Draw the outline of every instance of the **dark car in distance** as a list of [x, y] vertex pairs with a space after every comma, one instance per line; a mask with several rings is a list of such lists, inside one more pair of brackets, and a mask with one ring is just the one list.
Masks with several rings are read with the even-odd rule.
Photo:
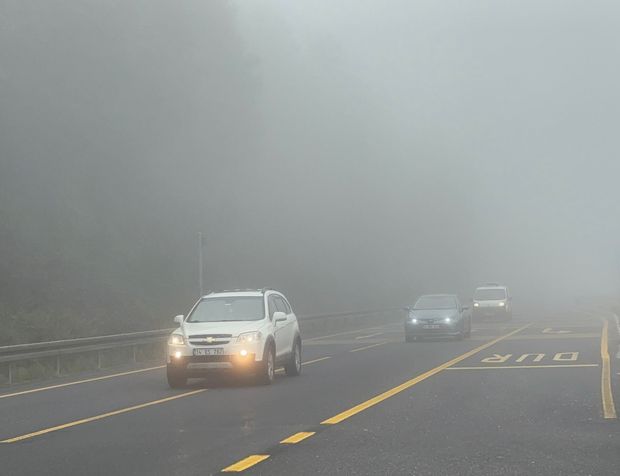
[[405, 308], [406, 312], [405, 325], [405, 342], [411, 342], [423, 337], [454, 337], [460, 340], [471, 335], [471, 315], [468, 307], [463, 306], [457, 295], [447, 294], [437, 294], [433, 295], [423, 295], [416, 302], [414, 306]]

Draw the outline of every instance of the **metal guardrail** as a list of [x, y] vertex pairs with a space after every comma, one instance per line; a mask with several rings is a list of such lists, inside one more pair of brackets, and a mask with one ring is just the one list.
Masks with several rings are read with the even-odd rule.
[[[64, 340], [23, 344], [0, 347], [0, 364], [8, 364], [8, 385], [14, 383], [14, 370], [17, 362], [41, 359], [55, 359], [55, 376], [62, 376], [62, 356], [81, 353], [96, 353], [98, 369], [102, 368], [102, 351], [125, 347], [132, 348], [133, 362], [137, 363], [137, 347], [148, 344], [163, 343], [174, 328], [156, 330]], [[317, 321], [323, 319], [331, 319], [367, 316], [382, 312], [391, 312], [397, 309], [384, 309], [380, 310], [345, 312], [304, 316], [299, 318], [300, 323]]]
[[174, 328], [112, 335], [110, 335], [42, 342], [15, 345], [0, 347], [0, 362], [4, 362], [11, 361], [13, 357], [22, 358], [26, 355], [36, 354], [38, 356], [43, 356], [49, 352], [51, 356], [59, 352], [70, 352], [73, 350], [94, 346], [105, 346], [111, 344], [125, 344], [129, 341], [142, 340], [165, 337], [171, 333]]
[[173, 329], [158, 330], [112, 335], [25, 344], [0, 347], [0, 364], [6, 364], [7, 368], [6, 380], [9, 385], [15, 383], [15, 374], [17, 362], [34, 361], [41, 359], [53, 360], [55, 368], [54, 376], [62, 376], [62, 357], [73, 354], [92, 353], [96, 355], [96, 369], [103, 369], [103, 351], [124, 347], [131, 348], [134, 363], [138, 362], [137, 355], [139, 346], [164, 342], [167, 337]]

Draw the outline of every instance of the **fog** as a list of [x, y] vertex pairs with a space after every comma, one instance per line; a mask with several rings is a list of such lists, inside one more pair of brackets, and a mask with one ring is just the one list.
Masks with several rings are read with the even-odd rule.
[[[535, 312], [574, 305], [579, 296], [616, 294], [620, 284], [618, 118], [620, 111], [620, 31], [614, 26], [620, 7], [613, 1], [390, 1], [330, 0], [59, 2], [0, 0], [0, 320], [17, 329], [21, 319], [42, 331], [33, 338], [166, 326], [172, 314], [186, 310], [197, 295], [197, 232], [205, 233], [205, 286], [210, 289], [275, 286], [287, 294], [299, 314], [398, 307], [427, 292], [458, 292], [465, 300], [482, 281], [498, 281], [511, 286], [517, 311]], [[14, 340], [27, 338], [16, 329]]]

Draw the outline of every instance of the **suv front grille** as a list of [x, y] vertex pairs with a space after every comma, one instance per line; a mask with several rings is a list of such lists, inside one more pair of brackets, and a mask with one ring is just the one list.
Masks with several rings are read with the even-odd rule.
[[198, 346], [212, 346], [228, 344], [231, 340], [232, 334], [203, 334], [199, 335], [192, 335], [188, 337], [188, 340], [191, 345]]

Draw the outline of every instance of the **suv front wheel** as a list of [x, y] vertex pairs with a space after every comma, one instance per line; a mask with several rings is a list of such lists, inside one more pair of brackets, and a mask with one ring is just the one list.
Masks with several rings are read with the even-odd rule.
[[179, 388], [184, 388], [187, 384], [187, 377], [182, 369], [175, 368], [169, 365], [167, 367], [167, 380], [170, 387], [174, 389]]
[[264, 385], [269, 385], [273, 383], [275, 376], [275, 355], [274, 346], [270, 343], [266, 348], [264, 352], [263, 359], [259, 366], [257, 374], [258, 382]]

